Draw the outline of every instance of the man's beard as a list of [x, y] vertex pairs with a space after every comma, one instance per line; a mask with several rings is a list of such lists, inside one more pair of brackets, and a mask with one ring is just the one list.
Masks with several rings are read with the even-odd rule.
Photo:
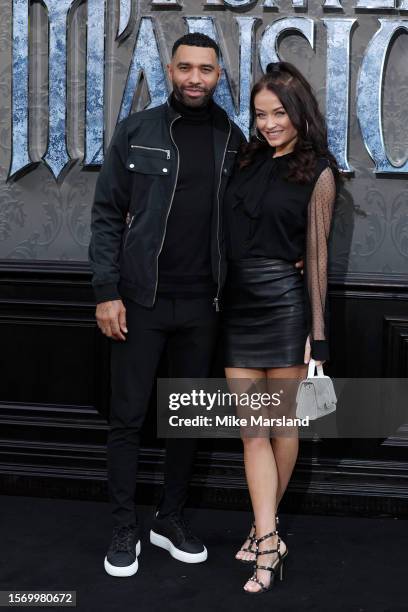
[[216, 85], [212, 89], [198, 88], [189, 88], [202, 92], [202, 97], [198, 98], [191, 98], [184, 94], [182, 88], [178, 87], [174, 82], [173, 84], [173, 91], [175, 96], [178, 101], [192, 108], [199, 108], [207, 106], [207, 105], [212, 98], [216, 88]]

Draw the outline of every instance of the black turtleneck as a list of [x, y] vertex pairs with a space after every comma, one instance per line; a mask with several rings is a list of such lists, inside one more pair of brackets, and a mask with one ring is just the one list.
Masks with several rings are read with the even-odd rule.
[[212, 278], [211, 267], [210, 244], [214, 181], [214, 161], [212, 128], [213, 102], [202, 108], [189, 107], [179, 102], [172, 93], [170, 102], [173, 107], [182, 116], [173, 123], [172, 133], [179, 152], [180, 159], [177, 183], [170, 213], [168, 219], [165, 239], [159, 259], [159, 275], [158, 294], [180, 297], [192, 297], [205, 294], [212, 295], [215, 290], [215, 284]]

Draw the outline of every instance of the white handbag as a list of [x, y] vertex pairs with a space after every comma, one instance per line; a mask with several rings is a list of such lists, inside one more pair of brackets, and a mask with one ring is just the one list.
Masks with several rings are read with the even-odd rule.
[[[316, 365], [315, 359], [310, 359], [308, 370], [307, 378], [300, 382], [296, 397], [296, 417], [303, 419], [307, 417], [312, 420], [322, 417], [336, 410], [337, 399], [332, 380], [329, 376], [324, 375], [322, 364], [317, 366]], [[315, 374], [316, 366], [317, 368], [317, 377]]]

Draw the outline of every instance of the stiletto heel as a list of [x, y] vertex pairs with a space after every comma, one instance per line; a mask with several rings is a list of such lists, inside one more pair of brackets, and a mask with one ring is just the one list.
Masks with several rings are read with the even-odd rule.
[[[249, 580], [257, 583], [261, 588], [256, 591], [249, 591], [244, 589], [247, 593], [254, 594], [259, 594], [271, 590], [274, 584], [275, 576], [279, 573], [280, 582], [283, 580], [283, 568], [285, 553], [284, 557], [280, 552], [280, 543], [281, 541], [277, 529], [255, 540], [257, 548], [256, 557], [256, 562], [254, 566], [254, 574]], [[274, 536], [274, 535], [278, 535], [277, 546], [275, 549], [270, 549], [262, 551], [259, 550], [259, 544], [264, 541]], [[259, 556], [274, 553], [276, 552], [278, 556], [277, 560], [266, 565], [258, 565]], [[258, 570], [265, 570], [270, 572], [270, 580], [267, 586], [257, 577]]]

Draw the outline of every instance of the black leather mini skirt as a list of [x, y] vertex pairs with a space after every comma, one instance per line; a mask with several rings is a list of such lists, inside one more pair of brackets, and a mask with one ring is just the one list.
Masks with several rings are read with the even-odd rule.
[[303, 364], [305, 344], [308, 333], [306, 319], [306, 298], [303, 275], [292, 263], [283, 260], [263, 258], [252, 258], [229, 262], [227, 279], [222, 302], [222, 338], [225, 367], [261, 368], [284, 367]]

